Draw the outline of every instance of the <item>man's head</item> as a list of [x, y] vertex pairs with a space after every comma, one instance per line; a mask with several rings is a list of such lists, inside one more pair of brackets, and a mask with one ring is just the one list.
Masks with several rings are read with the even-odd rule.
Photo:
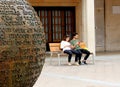
[[78, 39], [78, 33], [73, 33], [72, 37], [73, 35], [73, 39]]

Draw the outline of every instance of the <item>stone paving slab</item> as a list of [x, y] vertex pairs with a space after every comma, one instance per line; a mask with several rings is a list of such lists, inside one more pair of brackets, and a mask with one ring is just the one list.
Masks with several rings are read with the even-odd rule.
[[[90, 63], [87, 65], [83, 65], [77, 66], [73, 65], [71, 66], [66, 65], [67, 59], [65, 58], [64, 57], [62, 61], [63, 61], [61, 66], [58, 66], [57, 63], [57, 58], [52, 59], [54, 60], [54, 61], [52, 65], [50, 65], [49, 60], [49, 59], [47, 56], [46, 62], [43, 68], [43, 70], [35, 85], [32, 87], [120, 87], [120, 68], [119, 70], [120, 62], [120, 54], [114, 54], [112, 55], [99, 55], [95, 57], [95, 63], [94, 65]], [[72, 59], [73, 64], [74, 63], [74, 59]]]

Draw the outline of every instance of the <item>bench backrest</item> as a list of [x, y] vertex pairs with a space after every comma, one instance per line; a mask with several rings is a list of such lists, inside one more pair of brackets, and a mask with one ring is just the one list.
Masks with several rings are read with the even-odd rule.
[[50, 51], [52, 52], [61, 51], [60, 47], [60, 43], [49, 43]]

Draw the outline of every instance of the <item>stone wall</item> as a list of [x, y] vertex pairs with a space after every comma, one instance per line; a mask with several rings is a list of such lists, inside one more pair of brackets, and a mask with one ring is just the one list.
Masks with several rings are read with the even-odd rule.
[[105, 8], [106, 14], [105, 12], [106, 15], [105, 16], [106, 26], [105, 24], [106, 32], [105, 30], [106, 34], [106, 50], [109, 51], [120, 51], [120, 7], [119, 8], [119, 9], [118, 13], [115, 13], [114, 15], [114, 11], [118, 9], [114, 9], [113, 11], [113, 6], [119, 6], [120, 6], [120, 2], [120, 0], [106, 0], [105, 3], [106, 7], [105, 5], [106, 10]]
[[95, 0], [95, 22], [96, 30], [95, 28], [96, 34], [96, 51], [104, 51], [105, 49], [105, 21], [104, 17], [105, 19], [104, 8], [105, 10], [104, 5], [104, 0]]
[[[96, 24], [99, 24], [97, 25], [96, 36], [96, 50], [99, 51], [119, 51], [120, 49], [120, 38], [119, 40], [120, 34], [119, 35], [120, 29], [120, 20], [117, 19], [120, 19], [120, 14], [113, 14], [112, 11], [112, 6], [120, 6], [120, 2], [119, 0], [95, 0], [95, 2], [98, 1], [98, 3], [94, 6], [97, 6], [97, 8], [95, 9], [97, 13], [96, 14], [97, 17]], [[81, 30], [82, 26], [82, 0], [27, 0], [34, 6], [75, 6], [76, 8], [76, 31], [80, 34], [80, 38], [82, 38], [82, 28]], [[104, 3], [105, 4], [105, 8], [104, 5]], [[105, 3], [103, 2], [105, 1]]]

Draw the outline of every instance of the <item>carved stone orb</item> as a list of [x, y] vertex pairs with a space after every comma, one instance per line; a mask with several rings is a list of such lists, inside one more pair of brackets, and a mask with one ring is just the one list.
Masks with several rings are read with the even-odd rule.
[[44, 63], [45, 57], [45, 36], [44, 31], [42, 27], [42, 23], [41, 23], [39, 18], [38, 18], [36, 13], [30, 4], [24, 0], [0, 0], [0, 87], [32, 87], [36, 81], [41, 72]]

